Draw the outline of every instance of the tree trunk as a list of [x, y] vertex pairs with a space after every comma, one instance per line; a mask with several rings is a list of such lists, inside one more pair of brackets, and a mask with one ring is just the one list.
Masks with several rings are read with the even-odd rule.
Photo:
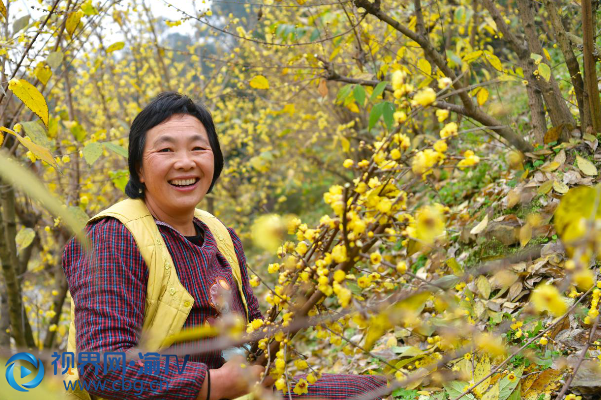
[[17, 254], [15, 238], [16, 234], [15, 210], [14, 203], [15, 197], [13, 188], [8, 186], [1, 193], [2, 212], [0, 215], [0, 237], [4, 240], [0, 240], [0, 259], [2, 263], [2, 270], [5, 281], [8, 304], [11, 326], [11, 334], [15, 341], [17, 347], [27, 347], [31, 348], [35, 347], [35, 343], [29, 322], [22, 303], [22, 294], [17, 272], [20, 269]]
[[582, 10], [583, 45], [584, 65], [585, 89], [588, 95], [589, 105], [591, 112], [592, 125], [595, 132], [601, 131], [601, 103], [599, 97], [599, 93], [597, 79], [595, 58], [593, 54], [595, 35], [593, 28], [593, 24], [592, 5], [591, 0], [581, 0]]

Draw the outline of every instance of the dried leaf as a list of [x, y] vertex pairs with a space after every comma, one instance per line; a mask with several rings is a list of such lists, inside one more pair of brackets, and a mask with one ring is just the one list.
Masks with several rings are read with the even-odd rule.
[[553, 161], [557, 162], [561, 165], [563, 165], [565, 163], [566, 159], [566, 155], [565, 150], [562, 149], [555, 157]]
[[592, 162], [580, 156], [576, 156], [576, 160], [578, 168], [586, 175], [591, 176], [596, 176], [598, 173], [597, 169]]
[[33, 241], [35, 237], [35, 232], [33, 229], [24, 227], [20, 229], [15, 238], [17, 249], [19, 252], [23, 250], [29, 246]]
[[510, 209], [514, 207], [519, 202], [521, 197], [519, 192], [517, 189], [513, 189], [508, 192], [507, 197], [507, 204], [506, 208]]
[[545, 133], [543, 142], [546, 144], [553, 142], [557, 142], [559, 139], [564, 128], [565, 124], [561, 124], [556, 126], [555, 126], [550, 129]]
[[489, 280], [485, 276], [481, 275], [476, 279], [476, 286], [482, 298], [486, 300], [489, 299], [491, 291], [491, 286]]
[[569, 191], [569, 187], [563, 183], [559, 181], [554, 181], [553, 184], [553, 189], [557, 192], [561, 194], [564, 194], [568, 192]]
[[551, 172], [556, 170], [560, 165], [561, 164], [555, 161], [553, 161], [551, 162], [546, 164], [541, 167], [540, 170], [544, 172]]
[[538, 188], [537, 193], [541, 195], [544, 194], [548, 193], [553, 187], [553, 180], [550, 180], [545, 182]]
[[0, 13], [6, 20], [7, 16], [7, 11], [5, 6], [2, 0], [0, 0]]
[[76, 29], [79, 24], [80, 21], [83, 14], [83, 11], [79, 10], [70, 14], [69, 15], [66, 22], [66, 28], [68, 33], [72, 36]]
[[329, 92], [326, 81], [325, 79], [321, 79], [318, 88], [318, 92], [322, 98], [326, 97], [327, 96]]
[[484, 219], [478, 224], [470, 231], [470, 234], [476, 235], [479, 234], [487, 227], [488, 223], [488, 215], [485, 215]]
[[520, 232], [519, 237], [521, 246], [524, 247], [531, 240], [532, 236], [532, 228], [530, 224], [525, 224], [520, 230]]

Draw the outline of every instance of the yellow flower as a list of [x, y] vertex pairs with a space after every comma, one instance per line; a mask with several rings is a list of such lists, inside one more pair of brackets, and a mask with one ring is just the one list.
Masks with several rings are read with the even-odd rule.
[[256, 319], [251, 322], [251, 327], [255, 330], [259, 329], [262, 325], [263, 327], [263, 320], [259, 319]]
[[555, 286], [544, 284], [540, 284], [533, 292], [531, 296], [531, 301], [536, 311], [540, 313], [547, 311], [557, 317], [566, 313], [568, 306]]
[[300, 395], [308, 393], [308, 384], [306, 380], [305, 379], [301, 379], [295, 386], [293, 390], [294, 393], [300, 396]]
[[351, 168], [354, 164], [353, 160], [349, 159], [346, 159], [343, 163], [344, 168]]
[[382, 259], [382, 255], [379, 252], [375, 252], [370, 255], [370, 260], [372, 264], [377, 265], [381, 263]]
[[312, 384], [316, 382], [316, 380], [315, 376], [311, 373], [306, 376], [307, 383]]
[[442, 140], [438, 140], [434, 145], [434, 148], [437, 152], [442, 153], [446, 152], [448, 147], [446, 141]]
[[346, 275], [347, 274], [343, 271], [341, 270], [337, 270], [334, 272], [333, 279], [337, 282], [341, 282], [345, 279]]
[[507, 376], [507, 377], [510, 382], [514, 382], [517, 378], [517, 377], [513, 372], [508, 375]]
[[448, 122], [450, 123], [446, 124], [440, 132], [440, 138], [445, 139], [449, 137], [457, 135], [458, 131], [458, 127], [457, 123], [453, 122]]
[[294, 362], [294, 363], [297, 369], [302, 370], [303, 370], [308, 368], [308, 364], [305, 360], [299, 359]]
[[393, 72], [392, 77], [392, 86], [394, 90], [399, 90], [403, 84], [406, 76], [406, 72], [399, 70], [397, 70]]
[[460, 168], [462, 168], [475, 165], [476, 164], [480, 161], [480, 158], [474, 154], [472, 150], [467, 150], [464, 154], [464, 159], [460, 161], [457, 165]]
[[285, 392], [287, 388], [287, 387], [285, 379], [282, 377], [283, 378], [279, 378], [275, 383], [276, 389]]
[[542, 337], [539, 342], [539, 344], [543, 345], [547, 345], [548, 343], [548, 339], [546, 337]]
[[357, 283], [360, 288], [365, 288], [371, 285], [371, 279], [368, 277], [370, 276], [363, 275], [357, 279]]
[[401, 261], [397, 264], [396, 269], [399, 274], [405, 274], [407, 270], [407, 265], [405, 261]]
[[407, 116], [405, 112], [403, 111], [398, 111], [393, 114], [393, 118], [396, 122], [400, 124], [406, 121], [407, 120]]
[[343, 244], [338, 244], [333, 248], [332, 253], [332, 259], [337, 263], [341, 263], [347, 261], [348, 259], [347, 255], [346, 248]]
[[407, 234], [411, 237], [427, 244], [431, 244], [437, 239], [445, 236], [445, 226], [446, 218], [444, 214], [445, 210], [445, 207], [437, 203], [433, 205], [427, 205], [420, 208], [416, 213], [415, 219], [411, 221], [409, 226], [406, 230]]
[[438, 85], [439, 89], [444, 89], [449, 87], [452, 83], [452, 79], [451, 79], [447, 77], [444, 77], [438, 80]]
[[299, 242], [296, 247], [296, 252], [302, 256], [303, 255], [308, 251], [308, 247], [306, 243], [304, 242]]
[[53, 324], [49, 326], [49, 331], [52, 332], [56, 331], [57, 329], [57, 325], [55, 324]]
[[397, 160], [401, 157], [401, 153], [398, 148], [397, 150], [396, 148], [390, 152], [390, 156], [393, 160]]
[[423, 151], [421, 151], [416, 154], [412, 161], [412, 170], [415, 174], [419, 175], [423, 175], [427, 173], [440, 159], [440, 154], [435, 151], [431, 149], [426, 149]]
[[[280, 268], [280, 264], [278, 263], [273, 263], [268, 265], [268, 272], [272, 274], [278, 272]], [[302, 241], [301, 243], [303, 243]]]
[[592, 271], [588, 269], [581, 269], [573, 274], [573, 281], [579, 290], [586, 291], [594, 285], [594, 279], [595, 281], [594, 275]]
[[435, 112], [436, 116], [439, 122], [443, 122], [444, 120], [448, 118], [449, 114], [449, 110], [441, 109], [440, 109]]
[[433, 103], [436, 99], [436, 94], [432, 88], [426, 88], [416, 93], [413, 98], [412, 102], [412, 106], [420, 105], [426, 107]]
[[56, 290], [52, 290], [51, 294], [54, 296], [57, 296], [58, 295], [58, 291]]

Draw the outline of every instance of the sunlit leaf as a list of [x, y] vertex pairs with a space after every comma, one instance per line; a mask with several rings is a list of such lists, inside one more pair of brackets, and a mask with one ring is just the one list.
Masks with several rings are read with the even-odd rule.
[[89, 165], [91, 165], [101, 156], [103, 149], [102, 143], [95, 142], [91, 142], [83, 148], [82, 152], [84, 158]]
[[487, 89], [483, 88], [482, 88], [478, 91], [477, 96], [477, 101], [480, 106], [482, 106], [487, 100], [489, 96], [489, 93]]
[[80, 242], [86, 247], [88, 247], [88, 240], [82, 229], [83, 225], [75, 219], [61, 203], [61, 202], [53, 196], [33, 173], [9, 157], [7, 151], [0, 151], [0, 178], [17, 189], [21, 191], [27, 196], [32, 199], [39, 202], [46, 210], [56, 217], [60, 217], [65, 225], [72, 233], [76, 234]]
[[44, 63], [45, 62], [41, 62], [36, 65], [36, 67], [34, 70], [35, 77], [36, 76], [40, 81], [45, 86], [52, 75], [52, 71], [49, 66]]
[[19, 252], [23, 250], [29, 246], [33, 241], [35, 237], [35, 231], [30, 228], [24, 227], [20, 229], [15, 238], [17, 248]]
[[80, 22], [81, 18], [83, 14], [83, 11], [79, 10], [77, 11], [69, 14], [67, 18], [66, 25], [66, 29], [68, 33], [72, 36]]
[[30, 16], [26, 14], [26, 16], [21, 17], [14, 21], [13, 24], [13, 35], [14, 35], [29, 25]]
[[251, 79], [249, 83], [252, 88], [265, 90], [269, 88], [269, 84], [268, 79], [261, 75], [257, 75]]
[[25, 122], [21, 122], [22, 127], [24, 128], [27, 135], [34, 143], [39, 145], [45, 148], [49, 149], [51, 145], [50, 141], [46, 132], [42, 125], [37, 121], [29, 121]]
[[124, 42], [116, 42], [112, 44], [107, 48], [107, 53], [112, 53], [112, 52], [120, 50], [124, 48], [125, 44]]
[[124, 156], [122, 157], [128, 158], [128, 152], [126, 149], [119, 145], [109, 142], [105, 142], [107, 143], [103, 143], [104, 147], [119, 155]]
[[597, 169], [594, 164], [590, 161], [582, 157], [577, 155], [576, 158], [577, 165], [580, 170], [586, 175], [591, 176], [596, 176], [598, 173]]
[[549, 66], [545, 63], [542, 63], [542, 61], [538, 66], [538, 70], [541, 77], [543, 77], [547, 82], [550, 80], [551, 74], [551, 70]]
[[45, 148], [36, 144], [32, 141], [26, 139], [11, 130], [4, 127], [0, 127], [0, 131], [1, 130], [10, 134], [16, 137], [19, 142], [29, 150], [37, 157], [58, 169], [55, 161], [48, 149]]
[[422, 58], [418, 60], [417, 65], [418, 68], [421, 73], [427, 76], [431, 75], [432, 71], [432, 69], [431, 64], [424, 58]]
[[62, 63], [64, 55], [61, 51], [50, 52], [46, 59], [46, 63], [53, 69], [51, 70], [56, 70], [61, 63]]
[[43, 121], [46, 126], [48, 125], [49, 114], [48, 107], [44, 98], [37, 88], [32, 85], [27, 81], [23, 79], [12, 79], [9, 83], [9, 89], [32, 111]]

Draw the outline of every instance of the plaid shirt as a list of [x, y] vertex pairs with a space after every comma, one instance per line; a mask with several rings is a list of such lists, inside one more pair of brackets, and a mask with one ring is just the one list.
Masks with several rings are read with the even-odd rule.
[[[73, 239], [67, 244], [63, 256], [63, 265], [70, 291], [75, 303], [75, 319], [77, 351], [116, 352], [129, 350], [138, 344], [143, 323], [148, 279], [148, 270], [133, 237], [124, 225], [114, 218], [105, 218], [88, 225], [86, 229], [92, 243], [93, 257], [86, 257], [77, 241]], [[220, 316], [215, 294], [222, 288], [231, 288], [230, 302], [225, 302], [228, 310], [245, 315], [245, 310], [228, 262], [219, 251], [214, 237], [204, 223], [194, 217], [194, 224], [204, 231], [204, 241], [201, 246], [194, 244], [166, 223], [155, 220], [174, 263], [179, 280], [195, 301], [183, 328], [197, 326]], [[207, 369], [219, 368], [224, 362], [220, 351], [192, 355], [181, 375], [172, 359], [169, 365], [169, 372], [165, 373], [165, 358], [161, 357], [161, 380], [169, 383], [157, 388], [155, 377], [144, 372], [142, 362], [127, 368], [125, 378], [144, 382], [144, 393], [134, 395], [139, 399], [196, 399], [206, 376]], [[373, 389], [385, 383], [381, 378], [371, 376], [325, 375], [309, 389], [309, 395], [337, 399], [344, 399]], [[105, 373], [100, 368], [98, 373], [92, 365], [77, 366], [81, 379], [96, 389], [87, 390], [93, 394], [106, 398], [131, 398], [134, 392], [110, 390], [116, 382], [124, 378], [121, 372], [112, 371]], [[244, 253], [240, 240], [233, 230], [228, 228], [233, 241], [243, 280], [243, 291], [248, 304], [250, 319], [262, 318], [257, 301], [250, 286]]]

